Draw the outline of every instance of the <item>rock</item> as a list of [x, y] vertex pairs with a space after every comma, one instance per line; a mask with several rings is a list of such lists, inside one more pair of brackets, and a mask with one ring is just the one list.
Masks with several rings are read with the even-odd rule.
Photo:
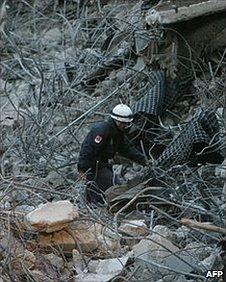
[[52, 253], [48, 254], [43, 256], [51, 263], [52, 267], [53, 265], [57, 270], [58, 271], [62, 271], [64, 267], [64, 262], [62, 258]]
[[97, 248], [99, 244], [98, 241], [98, 236], [102, 227], [101, 225], [92, 223], [93, 222], [75, 222], [71, 230], [70, 231], [72, 235], [76, 240], [77, 246], [78, 251], [85, 253], [91, 252]]
[[15, 211], [18, 212], [24, 213], [28, 213], [34, 210], [36, 208], [34, 206], [24, 205], [19, 205], [21, 206], [16, 206]]
[[185, 226], [183, 226], [179, 227], [176, 231], [173, 232], [175, 235], [177, 239], [178, 240], [182, 240], [188, 237], [189, 232], [190, 234], [190, 230], [189, 228]]
[[128, 221], [122, 222], [118, 230], [121, 232], [124, 232], [132, 236], [145, 236], [149, 234], [149, 230], [148, 230], [144, 220], [130, 220]]
[[121, 249], [120, 240], [114, 239], [107, 236], [103, 234], [102, 234], [98, 236], [98, 250], [102, 256], [105, 255], [112, 255], [112, 252], [116, 252], [116, 253]]
[[59, 28], [58, 27], [54, 27], [56, 28], [53, 28], [45, 32], [44, 33], [42, 38], [43, 42], [43, 43], [48, 44], [54, 45], [55, 46], [61, 42], [62, 38], [62, 34]]
[[61, 230], [53, 233], [39, 233], [38, 236], [37, 241], [38, 239], [38, 243], [41, 248], [48, 249], [60, 247], [64, 253], [70, 254], [75, 247], [76, 249], [76, 239], [75, 239], [65, 230]]
[[114, 276], [110, 274], [102, 274], [86, 273], [88, 274], [86, 274], [84, 273], [80, 274], [76, 276], [75, 276], [73, 281], [76, 282], [92, 282], [96, 281], [101, 282], [107, 282], [111, 280], [111, 279], [115, 277]]
[[90, 261], [89, 261], [87, 269], [88, 269], [88, 272], [92, 273], [96, 273], [96, 270], [98, 265], [100, 261], [101, 260], [92, 260]]
[[172, 275], [167, 275], [162, 278], [162, 279], [155, 281], [158, 282], [173, 282], [171, 281], [176, 282], [196, 282], [193, 280], [187, 280], [184, 275], [170, 274]]
[[25, 268], [29, 270], [34, 269], [36, 259], [33, 253], [27, 250], [25, 250], [24, 253], [16, 254], [14, 258], [12, 260], [11, 264], [14, 271], [19, 275], [23, 274]]
[[115, 274], [115, 275], [119, 274], [122, 270], [123, 268], [126, 264], [129, 258], [130, 257], [126, 256], [124, 257], [101, 260], [98, 265], [96, 271], [96, 273], [101, 274]]
[[87, 225], [82, 223], [83, 224], [78, 225], [78, 229], [70, 229], [70, 228], [58, 231], [50, 234], [46, 233], [40, 233], [38, 236], [38, 240], [40, 247], [44, 248], [55, 247], [60, 246], [65, 253], [72, 253], [73, 249], [77, 248], [80, 252], [84, 253], [91, 252], [96, 249], [97, 249], [98, 245], [98, 241], [95, 235], [92, 231], [87, 228]]
[[83, 272], [83, 271], [85, 268], [85, 263], [84, 259], [81, 254], [80, 254], [78, 250], [75, 249], [72, 251], [73, 263], [74, 268], [78, 274]]
[[167, 226], [160, 225], [156, 225], [153, 229], [154, 230], [152, 230], [154, 234], [157, 233], [157, 234], [167, 238], [169, 238], [172, 234], [170, 230]]
[[109, 281], [121, 273], [127, 262], [129, 258], [130, 257], [125, 257], [117, 258], [102, 260], [98, 263], [96, 268], [95, 273], [82, 273], [74, 277], [74, 282], [91, 282], [98, 281], [105, 282]]
[[114, 251], [118, 251], [120, 247], [120, 238], [111, 238], [109, 233], [104, 229], [102, 225], [89, 221], [83, 222], [77, 222], [73, 223], [70, 227], [64, 229], [50, 234], [48, 233], [40, 233], [38, 236], [38, 242], [40, 247], [49, 249], [51, 247], [57, 247], [59, 244], [65, 253], [72, 253], [73, 249], [77, 249], [81, 253], [89, 253], [97, 249], [102, 255], [110, 254]]
[[44, 181], [51, 185], [53, 185], [55, 187], [63, 185], [65, 183], [65, 179], [58, 173], [56, 171], [52, 171], [45, 177]]
[[109, 203], [115, 198], [118, 196], [119, 196], [130, 189], [127, 184], [123, 184], [121, 185], [116, 185], [112, 186], [105, 191], [106, 201]]
[[214, 252], [210, 254], [211, 255], [205, 258], [205, 259], [200, 262], [201, 267], [204, 267], [206, 269], [212, 269], [213, 266], [219, 255], [219, 250], [215, 250]]
[[211, 247], [204, 244], [205, 243], [197, 242], [192, 242], [188, 244], [187, 244], [185, 248], [184, 249], [187, 253], [199, 259], [199, 260], [203, 260], [208, 257], [211, 253], [212, 252], [212, 248]]
[[[151, 265], [152, 264], [148, 264], [148, 261], [157, 261], [159, 263], [169, 267], [173, 269], [180, 269], [180, 271], [188, 272], [193, 271], [193, 264], [195, 268], [196, 261], [191, 256], [186, 254], [168, 240], [165, 238], [156, 234], [152, 234], [154, 235], [149, 236], [145, 239], [142, 239], [138, 244], [133, 247], [133, 253], [136, 260], [144, 260], [147, 265], [150, 269]], [[192, 266], [189, 266], [188, 263], [192, 265]]]
[[46, 273], [41, 272], [43, 271], [37, 270], [32, 270], [31, 272], [30, 270], [30, 274], [33, 279], [37, 282], [52, 282], [53, 280], [52, 278], [47, 276]]
[[50, 203], [43, 204], [38, 207], [38, 208], [26, 215], [26, 219], [33, 230], [38, 231], [46, 232], [49, 233], [60, 230], [68, 226], [68, 223], [74, 220], [79, 218], [79, 215], [72, 203], [71, 203], [67, 200], [63, 201], [61, 201]]

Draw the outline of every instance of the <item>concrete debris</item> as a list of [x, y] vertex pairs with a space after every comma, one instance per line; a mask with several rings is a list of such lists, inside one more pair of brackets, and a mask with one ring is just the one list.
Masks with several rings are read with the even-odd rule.
[[161, 24], [171, 24], [179, 22], [193, 19], [197, 17], [204, 16], [215, 13], [220, 12], [226, 11], [226, 4], [224, 1], [212, 0], [206, 1], [204, 0], [194, 1], [189, 1], [182, 1], [182, 6], [179, 1], [175, 1], [175, 4], [172, 5], [171, 2], [167, 2], [161, 3], [148, 11], [146, 16], [146, 20], [148, 24], [153, 24], [157, 22]]
[[94, 224], [90, 222], [76, 222], [72, 229], [69, 231], [71, 235], [75, 238], [77, 247], [76, 247], [80, 252], [85, 253], [91, 252], [96, 249], [97, 249], [99, 244], [98, 241], [97, 234], [99, 234], [102, 227], [98, 224]]
[[57, 27], [52, 29], [51, 29], [47, 31], [43, 32], [42, 40], [44, 44], [48, 45], [52, 45], [55, 46], [56, 44], [60, 44], [60, 43], [62, 39], [62, 34], [59, 28]]
[[66, 231], [65, 230], [61, 230], [51, 233], [39, 233], [38, 236], [37, 241], [39, 246], [42, 248], [49, 250], [53, 248], [57, 248], [60, 247], [65, 253], [69, 253], [70, 254], [75, 247], [76, 249], [76, 242], [74, 238]]
[[77, 249], [74, 249], [72, 252], [73, 264], [74, 268], [78, 274], [82, 273], [84, 270], [86, 266], [84, 257], [81, 255]]
[[53, 265], [57, 270], [58, 271], [62, 271], [65, 266], [63, 258], [62, 258], [58, 256], [53, 253], [49, 253], [51, 254], [47, 254], [43, 256], [51, 263], [52, 267]]
[[210, 253], [214, 250], [211, 247], [207, 246], [203, 243], [199, 242], [191, 242], [186, 245], [184, 249], [187, 253], [194, 257], [196, 257], [201, 261], [205, 259], [209, 256], [212, 254]]
[[81, 253], [89, 253], [97, 250], [103, 255], [108, 253], [112, 255], [112, 252], [117, 251], [120, 245], [119, 241], [108, 236], [103, 230], [103, 226], [99, 224], [90, 222], [74, 222], [74, 224], [69, 227], [62, 230], [51, 233], [42, 233], [44, 232], [38, 234], [38, 242], [41, 248], [47, 249], [47, 250], [53, 247], [57, 248], [59, 245], [65, 254], [71, 255], [74, 249], [76, 249]]
[[49, 185], [53, 185], [54, 187], [63, 185], [65, 183], [65, 179], [58, 173], [54, 171], [52, 171], [45, 177], [44, 181], [48, 183]]
[[83, 226], [85, 227], [82, 227], [78, 230], [62, 230], [51, 233], [40, 233], [38, 236], [38, 242], [40, 247], [42, 248], [49, 249], [53, 247], [57, 248], [59, 246], [66, 254], [70, 254], [70, 256], [72, 252], [76, 247], [80, 252], [85, 253], [91, 252], [96, 249], [97, 249], [98, 245], [98, 242], [94, 234], [92, 234], [89, 230], [87, 233], [87, 226]]
[[144, 220], [129, 220], [122, 222], [118, 230], [121, 232], [123, 232], [132, 236], [145, 236], [149, 234], [149, 231], [146, 224], [145, 224]]
[[155, 234], [160, 235], [164, 237], [169, 239], [172, 235], [172, 231], [166, 226], [162, 225], [156, 225], [152, 230], [154, 234], [157, 233]]
[[39, 270], [33, 270], [29, 272], [31, 273], [30, 274], [33, 279], [38, 282], [51, 282], [54, 280], [50, 277], [47, 276], [49, 275]]
[[[78, 0], [70, 1], [56, 0], [10, 1], [4, 0], [0, 10], [0, 51], [1, 63], [0, 78], [0, 248], [0, 281], [32, 281], [43, 282], [58, 281], [99, 282], [116, 281], [181, 282], [203, 280], [207, 269], [219, 269], [225, 262], [225, 257], [216, 243], [223, 237], [212, 230], [224, 231], [221, 223], [226, 222], [225, 196], [226, 192], [226, 162], [222, 164], [225, 145], [225, 103], [224, 98], [226, 63], [225, 53], [226, 41], [226, 1], [208, 0], [185, 0], [164, 1], [152, 0], [134, 1]], [[110, 161], [114, 175], [120, 174], [121, 185], [112, 186], [105, 193], [107, 206], [97, 206], [86, 202], [84, 195], [87, 182], [80, 179], [76, 166], [81, 143], [89, 131], [89, 125], [107, 117], [115, 105], [122, 102], [130, 105], [134, 115], [132, 126], [128, 130], [128, 138], [150, 161], [148, 166], [137, 165], [119, 156]], [[189, 228], [181, 225], [183, 217], [195, 221], [207, 229]], [[68, 201], [69, 197], [75, 204]]]
[[218, 262], [218, 267], [219, 265], [219, 257], [220, 253], [219, 250], [220, 249], [216, 250], [210, 254], [210, 255], [200, 262], [200, 265], [206, 269], [211, 269], [214, 265], [216, 262], [217, 260]]
[[18, 275], [22, 275], [24, 270], [22, 269], [25, 268], [29, 270], [30, 270], [34, 269], [35, 265], [36, 259], [33, 253], [27, 250], [23, 251], [25, 252], [16, 255], [12, 260], [12, 266], [14, 270]]
[[74, 281], [77, 282], [92, 282], [96, 281], [105, 282], [109, 281], [121, 273], [127, 262], [129, 258], [130, 257], [125, 256], [125, 257], [111, 259], [107, 259], [99, 261], [96, 268], [95, 273], [80, 274], [74, 277]]
[[[177, 247], [165, 238], [156, 234], [152, 234], [154, 235], [149, 236], [145, 239], [142, 239], [138, 244], [133, 247], [133, 253], [136, 260], [140, 261], [144, 261], [147, 267], [151, 267], [151, 261], [153, 260], [158, 262], [173, 269], [180, 269], [180, 271], [189, 272], [194, 270], [196, 264], [196, 260], [191, 257]], [[150, 265], [147, 263], [150, 262]]]
[[61, 201], [50, 203], [51, 202], [44, 204], [40, 205], [38, 208], [31, 212], [26, 215], [26, 219], [29, 225], [33, 230], [41, 232], [45, 232], [49, 233], [60, 230], [66, 227], [71, 222], [74, 220], [79, 218], [79, 215], [74, 206], [67, 200], [63, 201]]

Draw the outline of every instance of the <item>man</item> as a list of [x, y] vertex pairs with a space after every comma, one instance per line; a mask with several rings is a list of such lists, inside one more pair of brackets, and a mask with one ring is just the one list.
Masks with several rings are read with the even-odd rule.
[[109, 160], [113, 158], [116, 152], [123, 156], [143, 165], [149, 165], [142, 153], [132, 146], [125, 134], [125, 130], [130, 126], [133, 119], [133, 114], [131, 109], [127, 106], [123, 104], [119, 104], [113, 108], [109, 120], [95, 124], [90, 131], [83, 142], [80, 153], [78, 164], [78, 170], [82, 178], [88, 181], [92, 181], [87, 185], [87, 200], [90, 202], [103, 202], [104, 196], [104, 192], [110, 187], [115, 184], [120, 184], [119, 180], [113, 174], [112, 167], [109, 163]]

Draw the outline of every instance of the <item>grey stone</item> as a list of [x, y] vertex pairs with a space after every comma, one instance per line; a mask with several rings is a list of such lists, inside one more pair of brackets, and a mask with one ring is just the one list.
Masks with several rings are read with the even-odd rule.
[[156, 234], [154, 234], [150, 236], [149, 235], [146, 239], [142, 239], [138, 244], [133, 247], [134, 256], [136, 260], [142, 260], [146, 263], [150, 262], [149, 266], [151, 267], [151, 261], [156, 261], [160, 264], [162, 264], [170, 268], [175, 269], [180, 269], [181, 271], [188, 272], [192, 271], [195, 268], [196, 262], [191, 256], [187, 254], [169, 241], [165, 238]]
[[99, 261], [95, 270], [95, 273], [82, 273], [74, 277], [74, 282], [92, 282], [96, 281], [101, 282], [105, 282], [109, 281], [121, 273], [129, 258], [128, 256], [124, 256], [126, 257], [117, 258], [102, 260]]

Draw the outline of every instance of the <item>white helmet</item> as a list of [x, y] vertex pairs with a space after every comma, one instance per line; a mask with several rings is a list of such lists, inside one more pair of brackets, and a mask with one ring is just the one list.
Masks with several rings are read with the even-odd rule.
[[111, 118], [113, 118], [115, 120], [123, 122], [128, 122], [128, 123], [133, 121], [133, 114], [131, 109], [126, 105], [122, 104], [117, 104], [113, 109], [111, 114]]

